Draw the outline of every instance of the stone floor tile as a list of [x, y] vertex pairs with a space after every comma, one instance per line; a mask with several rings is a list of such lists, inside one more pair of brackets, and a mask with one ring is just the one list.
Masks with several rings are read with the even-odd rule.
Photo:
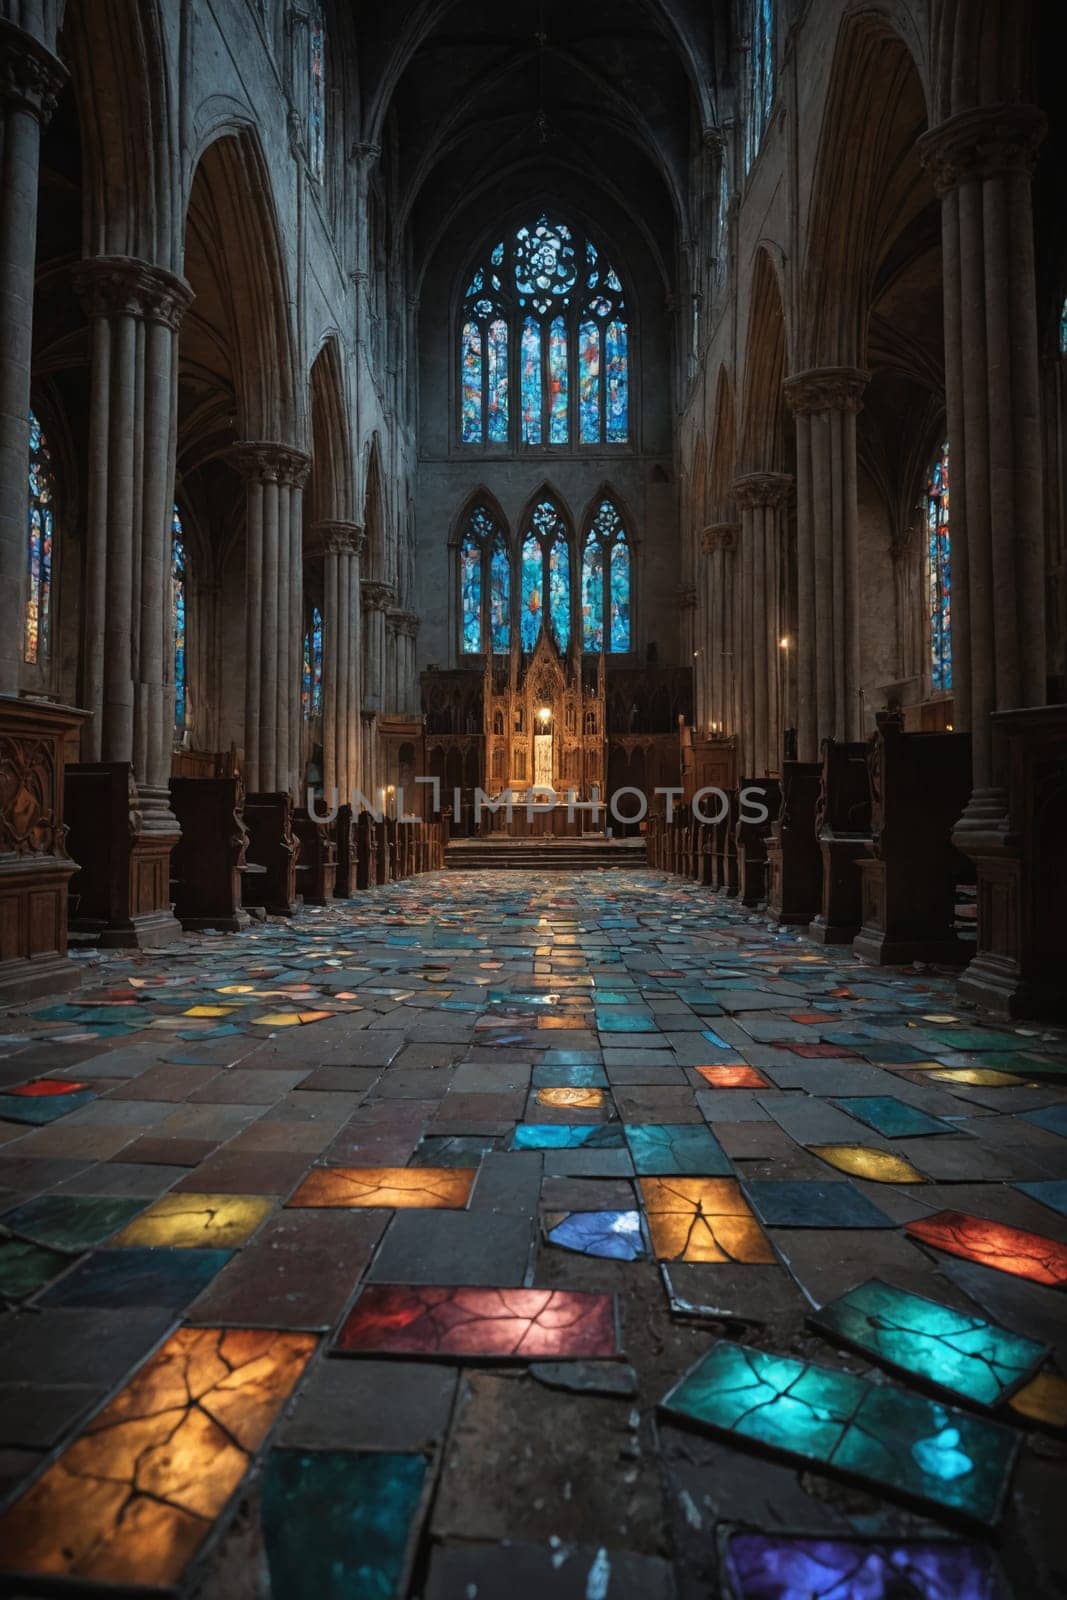
[[364, 1360], [346, 1361], [325, 1359], [317, 1363], [302, 1386], [295, 1405], [279, 1433], [279, 1444], [314, 1449], [371, 1449], [389, 1451], [428, 1451], [443, 1437], [450, 1420], [459, 1378], [458, 1368], [416, 1362]]
[[534, 1226], [531, 1217], [511, 1212], [409, 1211], [395, 1213], [368, 1273], [368, 1281], [379, 1283], [518, 1287], [523, 1285], [534, 1247]]

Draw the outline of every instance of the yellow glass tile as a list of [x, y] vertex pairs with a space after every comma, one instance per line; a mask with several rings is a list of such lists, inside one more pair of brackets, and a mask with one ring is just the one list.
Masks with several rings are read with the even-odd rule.
[[237, 995], [252, 994], [256, 992], [254, 986], [249, 984], [228, 984], [230, 985], [217, 986], [217, 992], [224, 994], [233, 994]]
[[254, 1023], [261, 1026], [286, 1027], [315, 1022], [329, 1017], [333, 1013], [324, 1011], [304, 1012], [289, 1011], [272, 1013], [253, 1019]]
[[8, 1572], [54, 1575], [98, 1583], [173, 1588], [230, 1498], [299, 1379], [316, 1345], [315, 1335], [267, 1330], [179, 1329], [41, 1477], [0, 1518], [0, 1564]]
[[[1023, 1078], [1013, 1074], [995, 1071], [987, 1068], [946, 1068], [938, 1065], [938, 1069], [930, 1073], [931, 1077], [940, 1081], [983, 1087], [1016, 1086], [1026, 1083]], [[1038, 1087], [1035, 1083], [1029, 1087]]]
[[896, 1064], [896, 1069], [908, 1072], [915, 1071], [934, 1071], [939, 1070], [943, 1067], [943, 1063], [936, 1059]]
[[670, 1177], [640, 1179], [640, 1186], [656, 1259], [696, 1262], [728, 1262], [752, 1264], [774, 1264], [777, 1257], [734, 1179]]
[[923, 1175], [909, 1162], [899, 1155], [860, 1145], [819, 1145], [808, 1147], [812, 1153], [832, 1166], [851, 1175], [877, 1182], [894, 1183], [921, 1183], [926, 1181]]
[[604, 1090], [595, 1088], [562, 1086], [545, 1088], [538, 1090], [535, 1097], [538, 1103], [549, 1107], [577, 1109], [600, 1109], [604, 1102]]
[[188, 1017], [213, 1018], [227, 1016], [236, 1008], [232, 1006], [212, 1005], [196, 1005], [186, 1010], [183, 1015]]
[[1016, 1392], [1009, 1400], [1010, 1408], [1023, 1416], [1057, 1429], [1067, 1429], [1067, 1379], [1054, 1373], [1039, 1373], [1034, 1379]]
[[924, 1014], [922, 1020], [932, 1023], [944, 1024], [953, 1023], [959, 1020], [957, 1016], [953, 1014]]
[[590, 1026], [590, 1012], [554, 1012], [537, 1016], [537, 1025], [539, 1029], [564, 1030], [584, 1030]]
[[274, 1209], [275, 1201], [269, 1197], [191, 1192], [166, 1194], [136, 1217], [109, 1242], [114, 1246], [218, 1247], [225, 1248], [243, 1244]]
[[416, 1167], [313, 1168], [288, 1202], [289, 1207], [358, 1207], [463, 1209], [467, 1204], [475, 1175], [475, 1169]]

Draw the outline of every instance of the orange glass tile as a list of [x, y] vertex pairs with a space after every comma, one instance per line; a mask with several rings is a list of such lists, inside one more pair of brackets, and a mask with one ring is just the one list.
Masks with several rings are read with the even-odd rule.
[[1040, 1373], [1010, 1398], [1008, 1404], [1013, 1411], [1033, 1421], [1058, 1430], [1067, 1429], [1067, 1379], [1054, 1373]]
[[461, 1209], [467, 1205], [475, 1174], [475, 1169], [419, 1167], [364, 1167], [360, 1168], [314, 1167], [288, 1202], [289, 1207], [359, 1207]]
[[223, 1005], [194, 1005], [182, 1014], [188, 1017], [205, 1018], [214, 1018], [223, 1017], [231, 1014], [235, 1007]]
[[745, 1063], [730, 1063], [702, 1066], [698, 1066], [696, 1070], [712, 1088], [721, 1089], [770, 1087], [767, 1078], [755, 1068]]
[[816, 1011], [788, 1015], [788, 1020], [799, 1024], [810, 1025], [824, 1023], [838, 1022], [840, 1018], [835, 1014]]
[[537, 1019], [538, 1028], [544, 1030], [582, 1030], [590, 1027], [590, 1012], [557, 1012], [539, 1015]]
[[277, 1027], [285, 1027], [311, 1023], [330, 1017], [333, 1013], [325, 1011], [315, 1011], [299, 1012], [291, 1011], [273, 1013], [252, 1019], [257, 1025]]
[[299, 1379], [316, 1345], [313, 1334], [184, 1328], [177, 1331], [31, 1487], [0, 1518], [0, 1564], [7, 1572], [70, 1578], [97, 1583], [173, 1587], [222, 1512]]
[[539, 1089], [535, 1096], [538, 1103], [550, 1107], [568, 1109], [600, 1109], [604, 1102], [604, 1090], [586, 1087], [561, 1086]]
[[48, 1098], [83, 1091], [91, 1087], [89, 1081], [74, 1081], [46, 1078], [39, 1079], [4, 1090], [5, 1094], [29, 1098]]
[[160, 1246], [184, 1248], [231, 1248], [243, 1244], [275, 1208], [275, 1200], [261, 1196], [187, 1192], [167, 1194], [143, 1211], [109, 1242], [113, 1246]]
[[773, 1264], [777, 1258], [734, 1179], [670, 1177], [666, 1178], [641, 1178], [640, 1185], [656, 1259], [698, 1262], [730, 1262], [752, 1264]]
[[812, 1154], [839, 1170], [854, 1176], [877, 1182], [894, 1183], [924, 1183], [926, 1179], [913, 1165], [901, 1156], [867, 1146], [838, 1144], [807, 1146]]
[[946, 1210], [906, 1224], [905, 1233], [919, 1242], [995, 1269], [1039, 1283], [1059, 1287], [1067, 1285], [1067, 1245], [1050, 1238], [955, 1210]]

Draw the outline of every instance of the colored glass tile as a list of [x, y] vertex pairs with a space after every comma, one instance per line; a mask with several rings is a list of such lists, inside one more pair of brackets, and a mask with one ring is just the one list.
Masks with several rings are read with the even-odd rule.
[[1038, 1373], [1028, 1384], [1016, 1391], [1009, 1401], [1010, 1409], [1020, 1415], [1046, 1426], [1060, 1430], [1067, 1429], [1067, 1379], [1055, 1373]]
[[1067, 1178], [1016, 1183], [1015, 1187], [1037, 1201], [1062, 1215], [1067, 1216]]
[[700, 1124], [625, 1124], [624, 1132], [636, 1172], [651, 1176], [691, 1175], [696, 1176], [731, 1176], [733, 1169], [722, 1148], [710, 1129]]
[[[532, 1082], [535, 1088], [558, 1086], [607, 1088], [608, 1081], [603, 1067], [594, 1062], [573, 1062], [556, 1064], [546, 1061], [533, 1069]], [[547, 1055], [567, 1054], [567, 1052], [546, 1052]]]
[[546, 1218], [547, 1239], [551, 1244], [587, 1255], [615, 1259], [632, 1260], [644, 1257], [647, 1253], [641, 1229], [640, 1213], [636, 1211], [591, 1211], [570, 1213], [558, 1218]]
[[46, 1194], [28, 1201], [5, 1213], [2, 1219], [3, 1225], [13, 1232], [61, 1250], [79, 1251], [96, 1245], [127, 1223], [145, 1207], [145, 1200], [100, 1196]]
[[640, 1186], [656, 1257], [660, 1260], [699, 1262], [733, 1262], [773, 1264], [777, 1258], [735, 1180], [728, 1178], [641, 1178]]
[[184, 1012], [184, 1016], [203, 1018], [217, 1018], [229, 1015], [237, 1008], [233, 1006], [211, 1005], [195, 1005]]
[[624, 1142], [622, 1130], [616, 1126], [602, 1125], [544, 1124], [522, 1123], [515, 1127], [512, 1148], [517, 1149], [577, 1149], [581, 1148], [616, 1149], [622, 1148]]
[[603, 1089], [583, 1087], [559, 1086], [538, 1089], [535, 1096], [537, 1103], [554, 1108], [577, 1109], [601, 1109], [605, 1099]]
[[0, 1236], [0, 1296], [9, 1300], [17, 1300], [34, 1293], [70, 1264], [69, 1257], [26, 1240]]
[[793, 1228], [892, 1228], [895, 1222], [850, 1183], [837, 1181], [827, 1182], [783, 1180], [747, 1180], [745, 1190], [758, 1216], [766, 1227]]
[[477, 1167], [484, 1155], [496, 1147], [497, 1141], [491, 1136], [451, 1136], [429, 1135], [423, 1137], [411, 1158], [410, 1165], [418, 1167], [444, 1167], [469, 1169]]
[[699, 1066], [695, 1069], [713, 1089], [765, 1088], [769, 1087], [767, 1078], [755, 1068], [743, 1063], [728, 1063], [717, 1065]]
[[66, 1093], [50, 1093], [46, 1095], [28, 1095], [16, 1093], [0, 1093], [0, 1119], [39, 1126], [56, 1121], [95, 1099], [97, 1091], [88, 1088]]
[[735, 1533], [728, 1541], [726, 1564], [733, 1600], [1010, 1600], [988, 1550], [947, 1540], [919, 1543], [885, 1543], [799, 1538], [775, 1534]]
[[313, 1336], [301, 1333], [183, 1328], [178, 1330], [0, 1519], [0, 1562], [7, 1571], [76, 1579], [101, 1584], [173, 1587], [213, 1527], [302, 1374], [316, 1342]]
[[461, 437], [463, 443], [481, 443], [483, 438], [483, 411], [482, 378], [483, 359], [481, 330], [477, 322], [469, 320], [464, 323], [461, 336]]
[[101, 1250], [78, 1263], [61, 1281], [48, 1290], [40, 1303], [49, 1307], [87, 1307], [112, 1308], [158, 1306], [179, 1310], [191, 1302], [232, 1258], [233, 1251], [219, 1248], [199, 1249], [127, 1248]]
[[1035, 1126], [1063, 1137], [1067, 1137], [1067, 1104], [1047, 1106], [1043, 1109], [1020, 1113], [1020, 1120], [1031, 1123]]
[[537, 319], [528, 316], [523, 320], [520, 351], [520, 376], [522, 439], [523, 444], [540, 444], [542, 440], [542, 381], [541, 370], [542, 354], [541, 325]]
[[809, 1145], [810, 1152], [838, 1170], [872, 1181], [887, 1183], [923, 1183], [925, 1179], [910, 1162], [898, 1155], [861, 1145]]
[[357, 1207], [463, 1209], [467, 1203], [476, 1173], [473, 1169], [419, 1167], [314, 1167], [288, 1202], [289, 1207]]
[[261, 1522], [272, 1594], [292, 1600], [391, 1600], [398, 1595], [427, 1472], [427, 1459], [419, 1454], [276, 1449], [268, 1456], [263, 1475]]
[[460, 1359], [521, 1360], [611, 1358], [619, 1355], [613, 1295], [562, 1290], [370, 1285], [363, 1289], [332, 1347], [338, 1353], [455, 1357]]
[[654, 1017], [647, 1015], [632, 1015], [625, 1013], [618, 1013], [608, 1009], [596, 1012], [596, 1026], [599, 1031], [605, 1033], [656, 1033], [661, 1031]]
[[257, 1025], [273, 1027], [286, 1027], [312, 1023], [329, 1018], [333, 1013], [329, 1011], [313, 1011], [297, 1012], [293, 1011], [272, 1013], [251, 1019]]
[[152, 1204], [126, 1226], [111, 1243], [116, 1246], [164, 1246], [172, 1248], [229, 1248], [242, 1245], [275, 1209], [275, 1200], [262, 1196], [207, 1193], [185, 1191], [167, 1194]]
[[87, 1082], [77, 1082], [59, 1079], [41, 1078], [6, 1090], [6, 1094], [27, 1098], [48, 1097], [71, 1094], [90, 1089], [91, 1085]]
[[809, 1316], [809, 1323], [821, 1332], [860, 1350], [920, 1381], [979, 1405], [995, 1407], [1030, 1377], [1048, 1353], [1048, 1347], [980, 1318], [871, 1278]]
[[878, 1385], [847, 1373], [742, 1345], [718, 1342], [660, 1403], [666, 1412], [739, 1442], [747, 1440], [787, 1457], [844, 1474], [887, 1491], [988, 1524], [996, 1523], [1016, 1452], [1017, 1435], [998, 1424], [888, 1384]]
[[929, 1072], [929, 1077], [939, 1081], [970, 1086], [993, 1087], [1004, 1087], [1022, 1085], [1025, 1080], [1017, 1075], [988, 1068], [954, 1068], [936, 1067]]
[[888, 1138], [898, 1138], [949, 1133], [956, 1131], [951, 1124], [928, 1115], [917, 1108], [893, 1096], [864, 1096], [835, 1099], [834, 1103], [844, 1111]]
[[1003, 1272], [1055, 1287], [1067, 1286], [1067, 1245], [1050, 1238], [955, 1210], [945, 1210], [906, 1224], [905, 1232], [919, 1242]]

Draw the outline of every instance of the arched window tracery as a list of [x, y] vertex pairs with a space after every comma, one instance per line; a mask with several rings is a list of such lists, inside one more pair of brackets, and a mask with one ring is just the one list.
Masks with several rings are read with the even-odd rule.
[[946, 440], [941, 447], [930, 469], [925, 496], [927, 543], [926, 553], [928, 589], [931, 685], [935, 692], [952, 690], [951, 587], [951, 549], [949, 444]]
[[590, 652], [625, 652], [631, 650], [631, 552], [629, 540], [619, 511], [613, 500], [605, 498], [600, 501], [585, 538], [582, 559], [581, 597], [583, 649]]
[[174, 644], [175, 737], [180, 740], [186, 729], [188, 717], [187, 612], [187, 587], [188, 567], [182, 520], [177, 503], [172, 506], [172, 555], [171, 568], [172, 590], [172, 624]]
[[477, 503], [470, 512], [465, 525], [459, 551], [461, 647], [464, 654], [481, 653], [486, 647], [486, 640], [493, 652], [506, 652], [510, 645], [510, 555], [506, 535], [491, 511], [484, 503]]
[[54, 530], [54, 478], [51, 454], [37, 416], [31, 411], [29, 419], [30, 430], [27, 541], [28, 584], [24, 620], [24, 659], [27, 664], [43, 665], [49, 654], [51, 622], [52, 574]]

